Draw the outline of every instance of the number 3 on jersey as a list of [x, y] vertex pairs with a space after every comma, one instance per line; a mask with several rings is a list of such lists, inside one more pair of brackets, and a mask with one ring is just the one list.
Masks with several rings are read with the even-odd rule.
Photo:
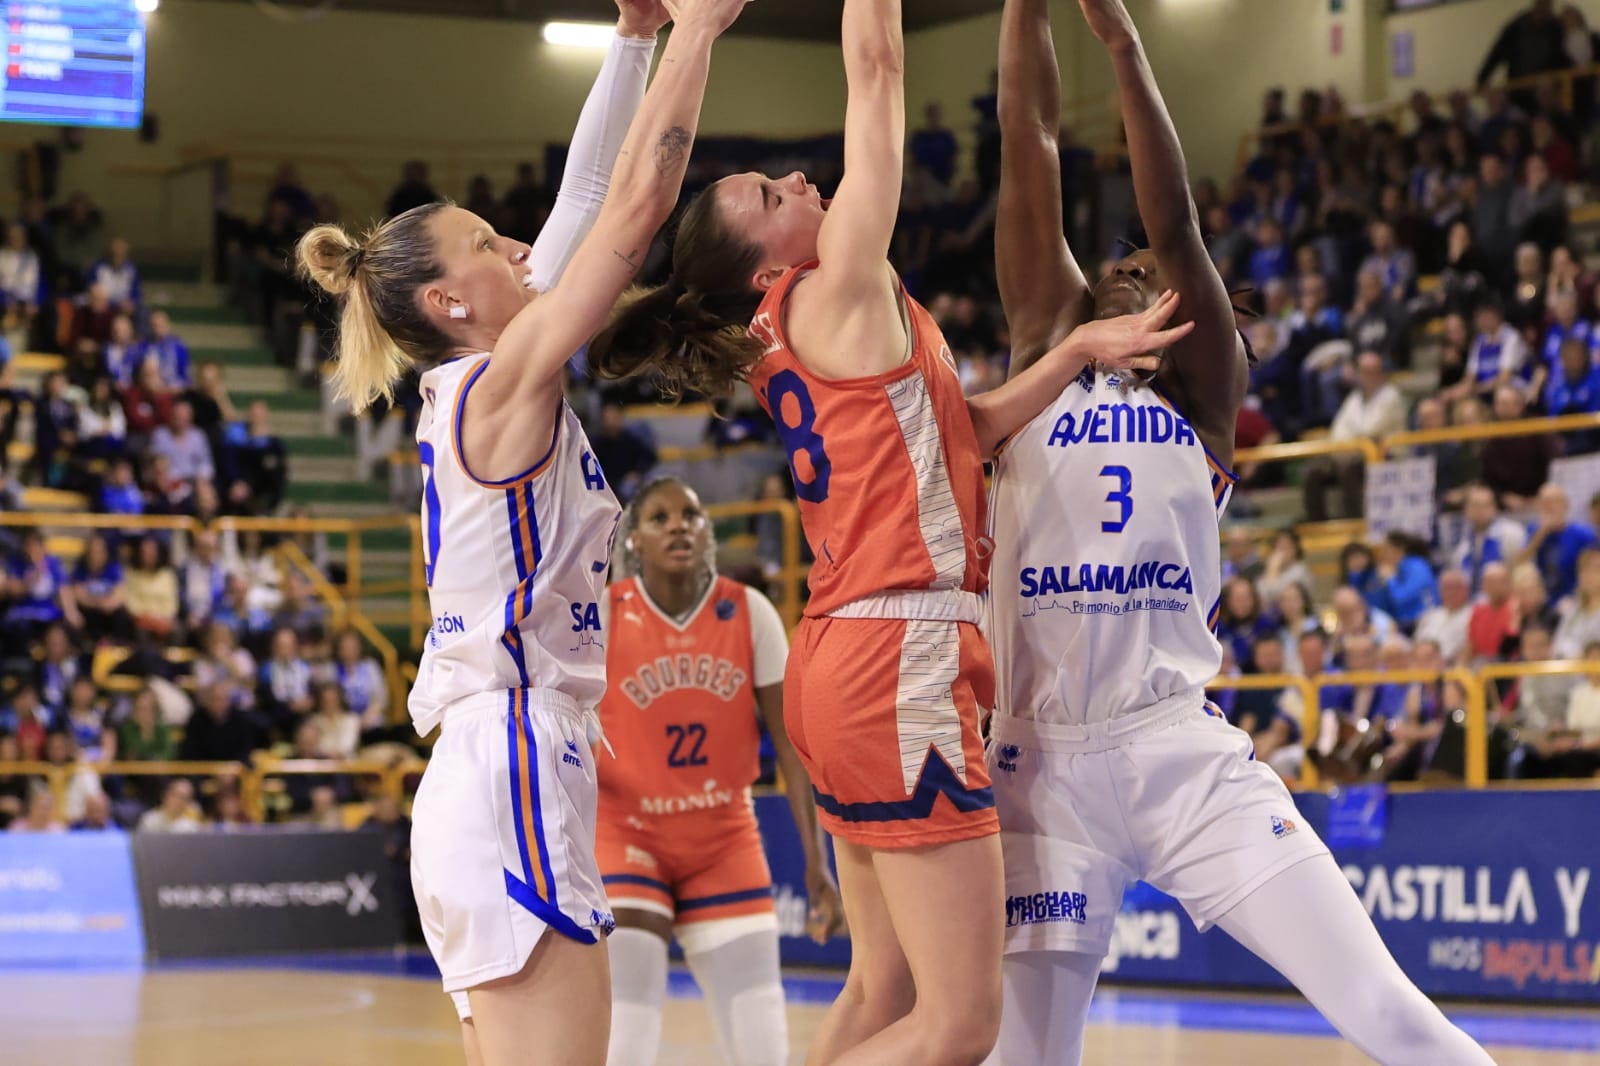
[[1101, 527], [1103, 532], [1112, 533], [1122, 533], [1133, 513], [1133, 501], [1131, 497], [1132, 479], [1130, 470], [1126, 467], [1118, 465], [1109, 465], [1102, 468], [1099, 475], [1102, 479], [1111, 479], [1116, 481], [1117, 487], [1105, 496], [1106, 503], [1119, 507], [1119, 518], [1114, 521], [1103, 521]]
[[430, 442], [419, 442], [419, 460], [423, 471], [425, 519], [424, 561], [426, 586], [432, 587], [440, 545], [441, 505], [434, 476], [435, 454], [433, 446]]
[[828, 496], [831, 465], [826, 453], [823, 439], [815, 430], [814, 423], [816, 414], [814, 402], [803, 379], [793, 370], [785, 370], [773, 375], [768, 387], [768, 402], [779, 435], [786, 449], [797, 497], [805, 502], [822, 503]]

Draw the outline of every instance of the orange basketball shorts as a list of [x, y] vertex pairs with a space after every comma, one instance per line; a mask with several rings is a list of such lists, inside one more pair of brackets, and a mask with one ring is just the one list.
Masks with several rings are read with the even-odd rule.
[[774, 912], [771, 877], [755, 815], [747, 808], [735, 814], [688, 814], [651, 817], [602, 808], [597, 826], [596, 855], [604, 886], [613, 910], [631, 907], [665, 915], [679, 925]]
[[977, 627], [966, 622], [807, 617], [796, 631], [786, 673], [784, 709], [787, 733], [811, 776], [821, 823], [833, 836], [875, 848], [902, 848], [946, 843], [998, 833], [998, 822], [980, 734], [981, 718], [993, 706], [995, 681], [992, 656]]

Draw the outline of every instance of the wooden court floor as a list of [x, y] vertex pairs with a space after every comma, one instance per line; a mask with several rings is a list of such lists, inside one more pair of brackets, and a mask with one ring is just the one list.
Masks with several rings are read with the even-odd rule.
[[[461, 1061], [454, 1012], [434, 982], [407, 978], [270, 969], [160, 970], [150, 972], [0, 971], [0, 1065], [22, 1066], [453, 1066]], [[1087, 1044], [1085, 1066], [1352, 1066], [1370, 1061], [1352, 1048], [1330, 1038], [1179, 1028], [1146, 1009], [1143, 1020], [1092, 1025]], [[702, 1006], [696, 1000], [670, 999], [660, 1066], [715, 1066], [720, 1062]], [[1491, 1047], [1499, 1066], [1593, 1066], [1600, 1061], [1600, 1049], [1557, 1052]], [[822, 1007], [799, 1004], [790, 1008], [792, 1063], [802, 1063], [805, 1045], [822, 1015]]]

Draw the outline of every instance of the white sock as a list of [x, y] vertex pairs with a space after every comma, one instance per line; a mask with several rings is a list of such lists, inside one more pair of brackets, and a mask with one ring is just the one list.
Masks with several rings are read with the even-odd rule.
[[778, 938], [775, 930], [747, 934], [710, 949], [684, 956], [705, 995], [725, 1058], [734, 1066], [785, 1066], [788, 1060], [787, 1019], [779, 965]]
[[637, 928], [619, 927], [607, 939], [613, 996], [611, 1028], [607, 1066], [653, 1066], [658, 1055], [663, 1021], [663, 1004], [667, 985], [668, 943], [658, 935]]

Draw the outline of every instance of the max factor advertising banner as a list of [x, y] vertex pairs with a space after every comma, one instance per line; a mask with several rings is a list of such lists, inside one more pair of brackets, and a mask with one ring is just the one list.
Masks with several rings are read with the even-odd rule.
[[136, 834], [134, 855], [150, 954], [156, 958], [391, 947], [400, 940], [400, 897], [392, 888], [392, 870], [378, 833], [287, 832], [234, 834]]
[[14, 832], [0, 835], [0, 962], [137, 962], [145, 950], [127, 835], [120, 833], [27, 834]]
[[[1398, 962], [1426, 993], [1439, 996], [1600, 1003], [1600, 807], [1598, 791], [1442, 791], [1393, 795], [1376, 788], [1296, 796], [1306, 823], [1329, 841], [1339, 865]], [[1277, 973], [1218, 929], [1201, 935], [1177, 902], [1141, 883], [1124, 895], [1103, 973], [1109, 979], [1168, 984], [1272, 988], [1287, 984]], [[802, 938], [806, 910], [803, 865], [783, 798], [763, 796], [756, 805], [770, 852], [785, 961], [836, 964], [848, 963], [848, 942], [840, 938], [821, 948]]]

